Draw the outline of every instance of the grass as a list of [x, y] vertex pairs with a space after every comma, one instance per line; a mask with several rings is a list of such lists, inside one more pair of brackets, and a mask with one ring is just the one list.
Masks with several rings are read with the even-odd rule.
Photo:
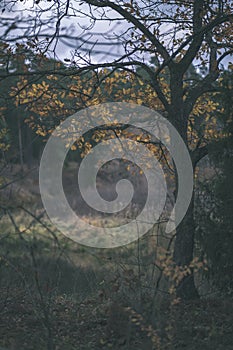
[[[101, 250], [81, 246], [56, 232], [53, 227], [49, 225], [50, 232], [31, 218], [17, 211], [13, 213], [15, 226], [8, 216], [3, 216], [1, 220], [0, 247], [0, 346], [10, 350], [47, 350], [132, 349], [141, 350], [164, 349], [211, 350], [232, 349], [233, 319], [233, 300], [225, 297], [204, 297], [196, 302], [171, 304], [171, 298], [165, 293], [167, 281], [163, 280], [154, 303], [152, 302], [155, 285], [159, 274], [153, 270], [154, 252], [151, 237], [145, 236], [139, 244], [135, 243], [125, 247], [112, 250], [105, 249]], [[56, 240], [51, 233], [55, 234]]]

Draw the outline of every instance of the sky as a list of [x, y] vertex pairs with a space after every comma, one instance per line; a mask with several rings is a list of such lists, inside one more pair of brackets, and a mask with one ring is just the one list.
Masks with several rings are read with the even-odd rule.
[[[120, 51], [120, 45], [116, 45], [116, 40], [109, 39], [116, 30], [119, 35], [126, 30], [127, 26], [128, 25], [118, 22], [116, 26], [116, 22], [108, 21], [96, 22], [95, 27], [95, 32], [98, 32], [98, 35], [88, 35], [87, 33], [90, 22], [85, 13], [79, 18], [63, 18], [60, 27], [60, 34], [68, 34], [77, 39], [71, 40], [67, 39], [55, 40], [50, 47], [50, 55], [54, 57], [53, 49], [56, 42], [56, 59], [63, 60], [67, 58], [71, 58], [76, 48], [82, 45], [82, 54], [88, 54], [88, 49], [92, 49], [93, 54], [92, 57], [92, 63], [101, 62], [118, 58], [123, 52]], [[17, 19], [23, 16], [29, 16], [29, 11], [33, 9], [33, 0], [28, 0], [25, 2], [16, 1], [13, 7], [9, 5], [11, 1], [7, 0], [0, 3], [0, 14], [3, 8], [4, 10], [1, 16], [1, 22], [9, 22], [10, 23], [15, 22], [16, 27], [25, 27], [22, 29], [15, 28], [9, 31], [7, 37], [10, 39], [16, 38], [29, 29], [24, 24], [20, 24]], [[54, 32], [55, 25], [49, 22], [40, 33], [45, 35], [46, 33], [52, 35]], [[4, 34], [9, 26], [0, 27], [0, 37]], [[84, 45], [83, 40], [87, 40], [87, 39], [96, 44], [93, 49], [93, 45]], [[45, 22], [53, 12], [49, 11], [42, 18]], [[114, 16], [113, 12], [108, 14], [111, 18]], [[40, 28], [35, 28], [36, 32]], [[44, 5], [39, 7], [43, 9]]]
[[[60, 34], [67, 34], [76, 39], [71, 40], [66, 38], [58, 40], [54, 39], [50, 47], [50, 51], [49, 55], [54, 58], [60, 60], [71, 59], [76, 49], [87, 61], [91, 56], [91, 62], [95, 63], [111, 61], [121, 56], [124, 52], [124, 48], [119, 44], [123, 34], [130, 26], [124, 21], [100, 21], [96, 22], [94, 28], [90, 28], [89, 32], [98, 32], [98, 35], [91, 35], [87, 34], [90, 21], [87, 16], [90, 10], [86, 6], [82, 7], [83, 14], [78, 18], [74, 16], [62, 18], [60, 28]], [[1, 15], [0, 23], [15, 22], [15, 26], [24, 28], [19, 29], [15, 28], [9, 31], [7, 37], [11, 39], [20, 35], [24, 32], [30, 32], [27, 24], [20, 24], [17, 20], [18, 17], [29, 16], [31, 10], [44, 10], [49, 8], [53, 2], [48, 2], [42, 1], [36, 6], [33, 0], [18, 1], [12, 0], [2, 0], [0, 3], [0, 13], [4, 9]], [[41, 34], [45, 35], [47, 34], [52, 35], [56, 24], [47, 19], [51, 18], [52, 10], [46, 12], [42, 15], [41, 19], [48, 22], [44, 28], [40, 29], [38, 22], [31, 33], [40, 30]], [[6, 31], [8, 27], [0, 27], [0, 38]], [[115, 11], [108, 11], [109, 18], [115, 18]], [[173, 28], [168, 24], [163, 27], [163, 31], [168, 31]], [[222, 63], [226, 66], [232, 57], [226, 57]], [[82, 41], [90, 40], [94, 45], [87, 45]], [[145, 59], [149, 62], [149, 55], [145, 56], [141, 55], [140, 59]], [[114, 34], [118, 35], [118, 40], [112, 40]], [[53, 51], [54, 45], [56, 45], [55, 55]], [[75, 62], [79, 64], [77, 57]], [[52, 15], [57, 15], [54, 11]], [[34, 19], [36, 17], [34, 12]], [[92, 53], [90, 57], [90, 50]]]

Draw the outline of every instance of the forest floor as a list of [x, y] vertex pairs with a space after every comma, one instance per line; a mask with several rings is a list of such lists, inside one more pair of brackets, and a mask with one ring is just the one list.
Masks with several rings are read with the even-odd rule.
[[[119, 270], [116, 266], [117, 255], [112, 256], [107, 253], [99, 255], [76, 246], [70, 245], [71, 242], [64, 240], [59, 248], [52, 241], [23, 238], [7, 240], [1, 235], [1, 246], [0, 291], [1, 295], [0, 306], [0, 346], [10, 350], [65, 350], [130, 349], [143, 350], [164, 349], [211, 350], [232, 349], [233, 331], [233, 302], [231, 298], [212, 296], [204, 297], [199, 300], [187, 303], [178, 302], [172, 303], [170, 299], [163, 294], [157, 300], [153, 311], [145, 285], [141, 286], [142, 295], [140, 308], [134, 301], [139, 300], [135, 294], [135, 278], [132, 271], [124, 267], [125, 278], [119, 276]], [[120, 280], [121, 290], [118, 284]]]
[[[163, 316], [163, 323], [167, 325], [164, 329], [150, 330], [149, 326], [143, 328], [139, 325], [136, 326], [129, 320], [133, 325], [130, 332], [123, 328], [127, 321], [115, 318], [113, 325], [109, 324], [109, 307], [107, 303], [99, 302], [98, 297], [84, 300], [80, 304], [70, 297], [62, 296], [50, 301], [50, 327], [48, 333], [48, 327], [38, 307], [26, 300], [26, 296], [17, 289], [14, 296], [11, 289], [11, 297], [5, 305], [1, 305], [0, 330], [0, 345], [12, 350], [32, 350], [59, 349], [63, 350], [116, 349], [135, 349], [139, 350], [166, 349], [209, 350], [232, 349], [233, 319], [233, 302], [228, 300], [206, 300], [193, 303], [177, 305], [172, 311], [168, 308], [161, 309]], [[1, 290], [1, 296], [5, 292]]]
[[[117, 249], [93, 249], [82, 246], [57, 233], [44, 217], [38, 189], [38, 170], [19, 180], [13, 168], [6, 175], [11, 180], [17, 180], [1, 194], [0, 205], [0, 328], [0, 347], [9, 350], [96, 350], [100, 349], [127, 350], [185, 350], [233, 350], [233, 299], [228, 296], [223, 296], [212, 290], [199, 287], [202, 297], [198, 300], [187, 303], [177, 301], [169, 295], [166, 281], [162, 279], [158, 289], [157, 282], [160, 275], [154, 271], [155, 254], [151, 237], [147, 236], [139, 242]], [[68, 176], [67, 184], [68, 192], [72, 192], [73, 188]], [[153, 242], [158, 244], [157, 231]], [[22, 211], [22, 204], [29, 212]]]

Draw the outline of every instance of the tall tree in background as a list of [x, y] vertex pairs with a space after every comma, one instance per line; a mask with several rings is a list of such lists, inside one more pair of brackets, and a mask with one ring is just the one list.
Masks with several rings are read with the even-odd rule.
[[[231, 275], [233, 267], [232, 251], [233, 247], [233, 221], [232, 217], [233, 207], [233, 111], [233, 78], [232, 69], [223, 74], [219, 91], [215, 98], [219, 99], [222, 110], [218, 117], [219, 122], [222, 126], [223, 134], [221, 138], [216, 140], [209, 145], [209, 155], [212, 165], [216, 170], [216, 175], [203, 183], [202, 194], [207, 199], [204, 201], [199, 194], [199, 202], [196, 209], [197, 215], [196, 219], [198, 224], [198, 238], [208, 259], [209, 267], [208, 278], [225, 294], [233, 294], [233, 285]], [[204, 203], [208, 201], [208, 205]]]
[[[3, 34], [1, 40], [7, 42], [13, 42], [19, 40], [27, 42], [34, 47], [37, 52], [58, 55], [61, 45], [66, 45], [73, 48], [72, 56], [65, 61], [71, 62], [70, 69], [60, 69], [54, 66], [53, 74], [63, 75], [82, 74], [91, 70], [98, 76], [100, 68], [112, 68], [112, 73], [116, 69], [126, 70], [136, 74], [139, 67], [144, 72], [141, 76], [156, 94], [160, 102], [165, 115], [178, 131], [189, 149], [194, 168], [200, 159], [207, 154], [207, 148], [205, 143], [201, 138], [194, 146], [190, 144], [188, 136], [188, 129], [190, 117], [200, 99], [207, 94], [215, 92], [217, 87], [215, 83], [221, 74], [222, 64], [228, 55], [232, 53], [232, 4], [231, 0], [153, 1], [148, 0], [138, 1], [120, 1], [96, 0], [76, 1], [62, 0], [58, 2], [36, 1], [32, 8], [28, 9], [27, 0], [18, 5], [9, 0], [5, 2], [4, 10], [11, 11], [14, 16], [3, 16], [0, 22]], [[174, 259], [177, 265], [182, 266], [189, 265], [193, 258], [194, 238], [195, 229], [193, 213], [194, 203], [192, 199], [186, 216], [177, 229], [174, 251]], [[178, 296], [186, 299], [198, 297], [198, 293], [195, 287], [193, 273], [183, 278], [177, 289]], [[192, 65], [206, 68], [205, 73], [194, 78], [188, 74]], [[36, 69], [26, 74], [36, 77], [45, 75], [49, 71], [38, 65]], [[149, 62], [152, 56], [155, 61], [156, 67], [152, 66]], [[165, 73], [168, 85], [163, 83]], [[18, 71], [18, 75], [27, 73]], [[15, 73], [7, 71], [6, 75]], [[72, 21], [71, 27], [68, 20]], [[105, 31], [108, 24], [109, 30]], [[108, 71], [105, 76], [110, 76]], [[100, 81], [104, 80], [103, 76]]]

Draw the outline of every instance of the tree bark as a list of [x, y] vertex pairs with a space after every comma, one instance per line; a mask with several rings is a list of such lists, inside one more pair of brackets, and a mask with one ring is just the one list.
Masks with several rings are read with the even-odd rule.
[[[195, 229], [194, 218], [194, 197], [192, 197], [187, 213], [182, 221], [176, 229], [176, 237], [174, 247], [173, 259], [178, 266], [182, 266], [189, 265], [193, 259]], [[183, 96], [183, 73], [178, 68], [171, 72], [171, 79], [170, 83], [171, 95], [171, 107], [169, 115], [170, 120], [179, 133], [188, 148], [187, 134], [188, 132], [188, 116], [185, 112]], [[198, 293], [196, 287], [195, 287], [193, 271], [191, 271], [191, 274], [183, 278], [177, 287], [176, 294], [183, 300], [198, 299]], [[177, 182], [175, 197], [178, 189], [178, 184]]]
[[[184, 218], [180, 224], [177, 228], [175, 244], [174, 249], [174, 253], [173, 257], [175, 262], [178, 266], [188, 266], [193, 259], [194, 243], [195, 234], [194, 211], [194, 197], [193, 195], [190, 205], [186, 214]], [[197, 299], [199, 296], [194, 281], [194, 277], [192, 269], [191, 274], [183, 278], [177, 287], [176, 293], [178, 297], [184, 300]]]

